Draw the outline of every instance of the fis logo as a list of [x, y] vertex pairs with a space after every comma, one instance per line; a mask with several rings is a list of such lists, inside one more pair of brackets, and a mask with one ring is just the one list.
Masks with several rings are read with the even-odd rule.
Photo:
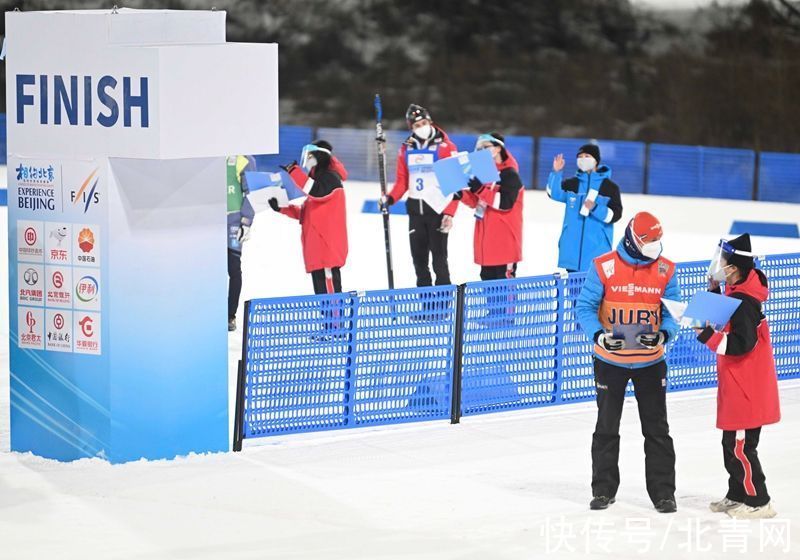
[[[75, 206], [83, 205], [83, 212], [86, 213], [91, 205], [99, 203], [100, 197], [97, 191], [97, 187], [99, 179], [97, 175], [99, 168], [95, 168], [84, 181], [81, 186], [77, 191], [70, 191], [70, 200]], [[88, 186], [91, 182], [91, 187]]]

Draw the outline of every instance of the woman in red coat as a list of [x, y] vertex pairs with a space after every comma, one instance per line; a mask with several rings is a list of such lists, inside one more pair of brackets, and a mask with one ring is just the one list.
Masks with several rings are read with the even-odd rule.
[[754, 256], [751, 251], [749, 233], [727, 242], [722, 240], [709, 269], [710, 289], [719, 292], [720, 282], [725, 282], [725, 295], [742, 301], [723, 330], [718, 332], [709, 327], [698, 329], [698, 340], [717, 353], [718, 386], [717, 401], [717, 427], [723, 431], [722, 443], [725, 467], [729, 474], [727, 495], [721, 500], [710, 504], [711, 511], [728, 513], [731, 517], [745, 519], [774, 517], [776, 513], [771, 504], [757, 450], [762, 426], [780, 421], [780, 411], [776, 368], [767, 321], [761, 308], [768, 296], [767, 279], [761, 270], [754, 268]]
[[301, 166], [294, 162], [283, 168], [288, 173], [295, 184], [308, 195], [302, 205], [280, 208], [277, 199], [271, 198], [268, 203], [274, 210], [301, 222], [301, 240], [306, 271], [311, 274], [315, 294], [342, 292], [340, 268], [345, 264], [348, 252], [345, 199], [343, 182], [348, 177], [344, 166], [332, 153], [332, 145], [324, 140], [317, 140], [303, 149]]
[[474, 262], [481, 266], [481, 280], [491, 280], [515, 277], [517, 265], [522, 259], [523, 199], [523, 187], [517, 162], [505, 146], [504, 136], [496, 132], [479, 136], [476, 146], [477, 150], [489, 150], [493, 157], [500, 176], [499, 182], [484, 185], [475, 176], [470, 180], [470, 189], [464, 189], [461, 193], [461, 201], [468, 206], [475, 209], [474, 250]]

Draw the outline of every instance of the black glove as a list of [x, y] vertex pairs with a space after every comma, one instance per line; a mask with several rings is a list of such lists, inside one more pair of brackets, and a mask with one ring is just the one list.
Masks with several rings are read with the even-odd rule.
[[395, 203], [394, 199], [391, 196], [387, 195], [380, 198], [378, 204], [379, 210], [383, 211], [388, 208]]
[[483, 187], [483, 183], [476, 176], [472, 176], [469, 181], [468, 184], [471, 192], [476, 193], [480, 191]]
[[613, 352], [623, 350], [625, 347], [625, 342], [624, 338], [614, 338], [612, 333], [606, 333], [602, 331], [598, 331], [594, 337], [595, 342], [608, 351]]
[[636, 339], [639, 344], [648, 348], [655, 348], [666, 343], [668, 337], [664, 331], [659, 331], [655, 333], [643, 333], [636, 336]]
[[461, 200], [463, 196], [463, 192], [461, 191], [455, 191], [457, 192], [453, 193], [453, 200]]
[[268, 201], [269, 206], [275, 211], [279, 213], [280, 209], [277, 199], [273, 197], [268, 200]]
[[288, 173], [291, 173], [298, 165], [298, 164], [296, 160], [288, 164], [284, 166], [285, 165], [279, 165], [280, 168]]

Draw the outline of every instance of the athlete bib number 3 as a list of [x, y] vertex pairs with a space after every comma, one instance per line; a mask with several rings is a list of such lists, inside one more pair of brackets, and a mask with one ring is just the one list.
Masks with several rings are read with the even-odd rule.
[[423, 178], [419, 177], [418, 177], [415, 182], [415, 187], [417, 191], [423, 191], [424, 189], [424, 182]]

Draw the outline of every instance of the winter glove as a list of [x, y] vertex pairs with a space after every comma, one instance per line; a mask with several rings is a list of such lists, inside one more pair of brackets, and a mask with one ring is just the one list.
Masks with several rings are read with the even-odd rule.
[[599, 330], [595, 335], [595, 342], [608, 351], [613, 352], [623, 350], [625, 347], [625, 342], [624, 338], [614, 338], [612, 333], [606, 333]]
[[291, 173], [298, 165], [297, 161], [295, 160], [288, 164], [284, 166], [285, 165], [279, 165], [280, 168], [288, 173]]
[[273, 198], [268, 199], [268, 203], [271, 208], [276, 212], [280, 212], [280, 209], [277, 198]]
[[445, 234], [449, 233], [453, 226], [453, 220], [452, 216], [444, 214], [442, 218], [441, 224], [438, 231]]
[[394, 199], [388, 195], [381, 195], [378, 204], [379, 210], [382, 212], [387, 209], [395, 203]]
[[457, 192], [453, 193], [453, 200], [461, 200], [463, 196], [463, 192], [461, 191], [455, 191]]
[[249, 240], [250, 236], [250, 226], [245, 225], [241, 225], [238, 230], [237, 235], [237, 241], [241, 244]]
[[643, 346], [650, 348], [655, 348], [662, 345], [666, 343], [667, 339], [666, 335], [663, 331], [659, 331], [655, 333], [643, 333], [636, 336], [636, 341]]
[[471, 192], [476, 193], [480, 191], [483, 187], [483, 183], [476, 176], [472, 176], [469, 181], [468, 184]]

